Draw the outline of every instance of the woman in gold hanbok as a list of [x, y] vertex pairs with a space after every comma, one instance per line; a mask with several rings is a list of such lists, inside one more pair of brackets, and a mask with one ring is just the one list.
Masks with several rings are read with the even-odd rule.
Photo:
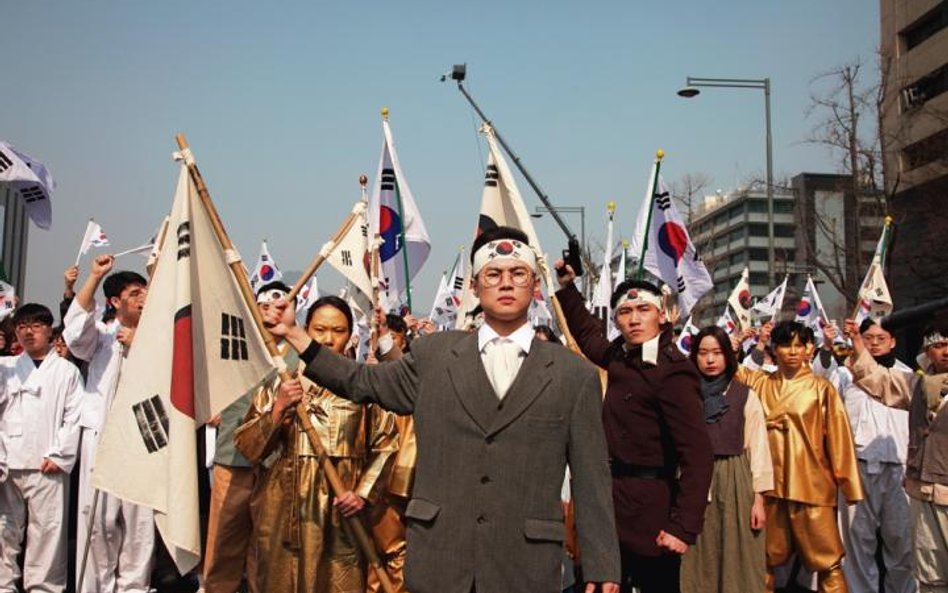
[[[245, 422], [235, 433], [236, 447], [253, 463], [258, 464], [261, 472], [251, 503], [255, 531], [254, 536], [258, 562], [258, 590], [270, 593], [361, 593], [365, 587], [365, 561], [344, 518], [356, 514], [377, 496], [376, 487], [382, 485], [381, 475], [397, 447], [397, 433], [393, 416], [376, 407], [351, 403], [300, 375], [298, 379], [280, 386], [261, 389], [252, 405]], [[317, 342], [340, 354], [344, 351], [352, 333], [353, 319], [348, 305], [338, 297], [328, 296], [317, 300], [307, 313], [306, 332]], [[293, 414], [300, 391], [315, 430], [349, 492], [335, 497], [306, 434]], [[295, 369], [301, 364], [294, 350], [288, 349], [284, 355], [288, 368]]]

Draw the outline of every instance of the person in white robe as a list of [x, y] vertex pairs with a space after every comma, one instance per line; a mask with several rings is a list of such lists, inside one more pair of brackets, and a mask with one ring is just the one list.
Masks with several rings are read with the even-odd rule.
[[[25, 348], [21, 355], [0, 357], [0, 444], [5, 451], [5, 462], [9, 476], [0, 485], [0, 593], [17, 592], [16, 582], [22, 575], [24, 591], [64, 591], [66, 584], [66, 492], [68, 477], [76, 461], [79, 442], [78, 418], [83, 389], [81, 376], [76, 366], [56, 354], [51, 342], [53, 315], [47, 307], [29, 302], [14, 312], [13, 322], [18, 341]], [[17, 559], [21, 552], [25, 555], [22, 574]]]
[[[98, 439], [114, 397], [123, 363], [137, 327], [147, 292], [147, 280], [139, 274], [127, 271], [117, 272], [106, 277], [112, 271], [114, 256], [101, 254], [92, 262], [89, 275], [70, 306], [64, 319], [63, 336], [69, 349], [76, 357], [89, 363], [86, 386], [87, 395], [84, 400], [80, 420], [82, 428], [81, 465], [77, 538], [77, 592], [82, 593], [145, 593], [149, 592], [155, 540], [154, 511], [100, 491], [94, 517], [90, 517], [96, 492], [91, 482]], [[97, 319], [95, 293], [101, 283], [107, 303], [115, 310], [115, 318], [107, 325]], [[92, 531], [86, 570], [79, 583], [84, 552], [90, 526]]]

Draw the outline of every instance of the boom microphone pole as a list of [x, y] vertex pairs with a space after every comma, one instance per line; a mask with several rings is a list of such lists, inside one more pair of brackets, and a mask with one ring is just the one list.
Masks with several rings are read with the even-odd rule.
[[[519, 158], [512, 150], [463, 85], [466, 75], [466, 64], [454, 65], [450, 74], [446, 74], [441, 77], [441, 82], [445, 82], [449, 77], [457, 82], [458, 89], [483, 121], [494, 129], [494, 135], [502, 147], [512, 160], [562, 230], [566, 234], [568, 241], [568, 249], [563, 251], [563, 258], [567, 264], [571, 266], [577, 276], [583, 275], [584, 271], [582, 261], [584, 255], [578, 239], [559, 214], [556, 208], [526, 169]], [[556, 270], [559, 275], [561, 270]]]

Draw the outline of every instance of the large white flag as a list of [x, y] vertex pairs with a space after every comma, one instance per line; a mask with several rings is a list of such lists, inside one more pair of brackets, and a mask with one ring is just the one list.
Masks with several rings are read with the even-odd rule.
[[[488, 144], [488, 160], [478, 222], [475, 232], [475, 237], [485, 231], [501, 226], [516, 228], [526, 233], [530, 245], [543, 260], [543, 253], [529, 213], [524, 203], [513, 175], [501, 151], [492, 128], [489, 124], [483, 123], [480, 129]], [[467, 314], [477, 306], [477, 300], [470, 288], [470, 271], [468, 271], [464, 283], [464, 293], [458, 315], [458, 327], [465, 327]], [[541, 294], [539, 300], [535, 298], [534, 308], [537, 312], [537, 319], [545, 319], [547, 314], [552, 319]], [[547, 293], [552, 294], [554, 290], [549, 274], [544, 274], [547, 284]], [[545, 268], [545, 260], [539, 264]]]
[[25, 202], [27, 214], [36, 225], [43, 229], [49, 229], [51, 225], [51, 194], [56, 185], [49, 172], [43, 164], [26, 154], [15, 149], [8, 143], [0, 141], [0, 186], [7, 186]]
[[276, 263], [271, 256], [269, 252], [266, 240], [262, 240], [260, 253], [254, 270], [250, 278], [251, 287], [254, 291], [268, 283], [282, 280], [283, 275]]
[[802, 323], [813, 330], [817, 337], [818, 341], [822, 340], [823, 329], [829, 322], [812, 277], [808, 275], [804, 292], [797, 306], [795, 321]]
[[681, 217], [661, 176], [657, 174], [658, 160], [652, 170], [648, 189], [636, 221], [636, 230], [631, 243], [634, 254], [641, 254], [642, 246], [646, 243], [644, 267], [672, 288], [676, 294], [681, 315], [687, 315], [699, 299], [714, 286], [709, 273], [700, 258]]
[[783, 304], [789, 276], [785, 276], [781, 284], [752, 306], [751, 312], [753, 317], [761, 319], [767, 317], [771, 320], [775, 321], [781, 311]]
[[198, 508], [196, 430], [237, 398], [271, 376], [274, 367], [240, 292], [186, 166], [182, 166], [170, 219], [169, 234], [161, 251], [133, 344], [122, 367], [115, 397], [99, 440], [92, 485], [118, 497], [154, 509], [157, 527], [181, 574], [190, 571], [200, 560], [201, 538]]
[[434, 325], [443, 330], [455, 328], [457, 320], [457, 313], [464, 287], [465, 266], [462, 252], [457, 258], [449, 274], [443, 274], [431, 311], [430, 318]]
[[869, 268], [859, 290], [855, 321], [860, 325], [866, 318], [870, 318], [877, 322], [892, 312], [893, 304], [884, 274], [883, 268], [891, 219], [886, 216], [885, 225], [881, 234]]
[[365, 200], [359, 200], [353, 207], [351, 212], [355, 219], [353, 223], [343, 237], [334, 245], [331, 241], [326, 243], [322, 249], [328, 263], [341, 274], [368, 299], [372, 298], [372, 283], [369, 270], [370, 264], [370, 255], [368, 239], [369, 224], [366, 218], [367, 206]]
[[627, 272], [627, 255], [629, 247], [628, 241], [622, 239], [621, 244], [621, 252], [613, 289], [617, 289], [620, 283], [626, 280]]
[[731, 307], [733, 311], [736, 323], [741, 331], [751, 327], [751, 314], [752, 302], [749, 281], [749, 269], [745, 267], [738, 282], [732, 291], [727, 302]]
[[381, 268], [380, 288], [382, 301], [390, 310], [396, 308], [403, 296], [407, 297], [407, 302], [411, 302], [410, 283], [427, 259], [431, 248], [430, 239], [400, 165], [387, 116], [383, 121], [383, 132], [384, 136], [382, 152], [369, 204], [369, 228], [372, 237], [380, 237], [382, 241], [379, 251]]

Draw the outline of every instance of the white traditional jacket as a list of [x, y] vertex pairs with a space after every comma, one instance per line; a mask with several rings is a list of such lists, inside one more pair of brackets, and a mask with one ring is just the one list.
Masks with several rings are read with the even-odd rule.
[[79, 442], [79, 412], [84, 393], [81, 376], [75, 365], [50, 351], [39, 366], [25, 353], [14, 357], [0, 357], [0, 400], [7, 400], [0, 407], [2, 422], [0, 437], [6, 450], [6, 465], [12, 470], [39, 470], [44, 458], [48, 458], [68, 474], [75, 464]]
[[115, 339], [120, 325], [114, 321], [108, 324], [96, 321], [96, 310], [89, 312], [82, 308], [77, 301], [73, 300], [63, 320], [64, 325], [63, 337], [69, 349], [75, 357], [88, 362], [86, 385], [87, 396], [83, 403], [80, 421], [82, 427], [98, 431], [102, 428], [108, 410], [114, 397], [123, 360], [123, 345]]

